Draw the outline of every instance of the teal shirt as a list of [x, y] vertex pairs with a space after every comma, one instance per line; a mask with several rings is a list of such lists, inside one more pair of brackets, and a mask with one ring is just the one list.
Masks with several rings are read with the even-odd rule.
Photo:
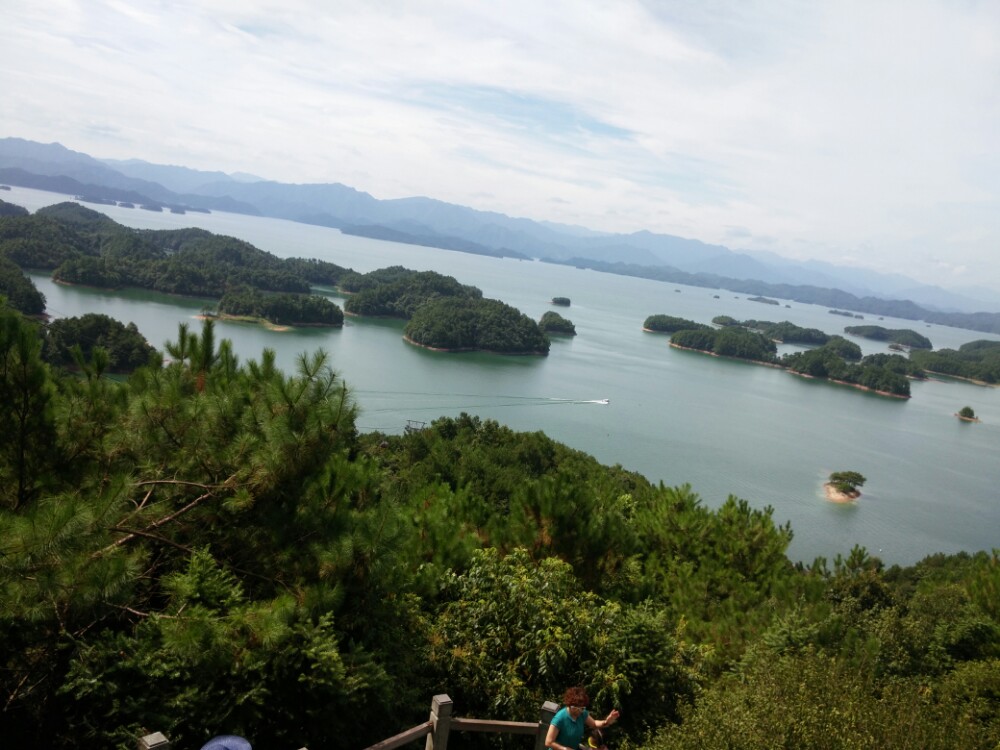
[[581, 744], [585, 731], [588, 712], [585, 708], [575, 722], [567, 708], [563, 707], [556, 713], [550, 724], [558, 729], [557, 743], [573, 750], [577, 750]]

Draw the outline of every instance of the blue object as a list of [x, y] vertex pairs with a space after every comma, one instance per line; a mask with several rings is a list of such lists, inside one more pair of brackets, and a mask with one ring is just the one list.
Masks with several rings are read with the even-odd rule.
[[253, 750], [249, 741], [242, 737], [234, 735], [223, 735], [212, 738], [209, 742], [202, 746], [201, 750]]

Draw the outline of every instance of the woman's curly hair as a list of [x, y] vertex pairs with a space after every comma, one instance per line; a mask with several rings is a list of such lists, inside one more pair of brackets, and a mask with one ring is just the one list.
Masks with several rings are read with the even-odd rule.
[[565, 692], [563, 698], [563, 703], [568, 706], [587, 707], [589, 704], [589, 697], [584, 687], [569, 687]]

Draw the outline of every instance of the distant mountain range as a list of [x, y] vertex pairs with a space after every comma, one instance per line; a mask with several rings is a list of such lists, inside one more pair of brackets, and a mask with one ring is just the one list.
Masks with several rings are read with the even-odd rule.
[[605, 268], [618, 264], [619, 272], [661, 278], [664, 273], [715, 280], [751, 280], [778, 287], [802, 287], [838, 290], [851, 296], [911, 301], [931, 312], [967, 312], [1000, 309], [1000, 294], [984, 288], [961, 293], [919, 283], [902, 275], [880, 273], [815, 261], [797, 262], [768, 252], [738, 251], [692, 239], [643, 231], [627, 234], [600, 233], [581, 227], [510, 217], [500, 213], [478, 210], [425, 197], [381, 200], [343, 184], [290, 184], [267, 181], [248, 174], [232, 175], [150, 163], [139, 160], [100, 160], [57, 144], [44, 144], [18, 138], [4, 138], [0, 140], [0, 182], [62, 192], [140, 202], [268, 216], [338, 228], [345, 232], [473, 253], [526, 257]]

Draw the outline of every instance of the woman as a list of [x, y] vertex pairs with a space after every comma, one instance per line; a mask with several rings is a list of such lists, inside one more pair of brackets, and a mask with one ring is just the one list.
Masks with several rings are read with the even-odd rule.
[[572, 687], [567, 689], [563, 697], [564, 706], [554, 716], [548, 729], [545, 746], [551, 750], [578, 750], [587, 728], [607, 728], [619, 718], [619, 712], [613, 709], [604, 720], [596, 720], [588, 713], [589, 697], [583, 687]]

